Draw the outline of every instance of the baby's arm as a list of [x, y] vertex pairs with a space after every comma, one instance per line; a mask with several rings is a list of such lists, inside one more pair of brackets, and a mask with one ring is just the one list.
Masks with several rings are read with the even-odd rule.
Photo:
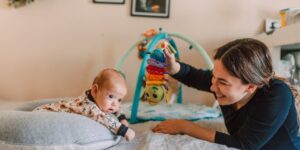
[[96, 121], [104, 125], [110, 129], [111, 131], [117, 135], [119, 135], [125, 137], [127, 141], [131, 141], [134, 137], [135, 136], [135, 132], [131, 129], [129, 128], [125, 125], [120, 122], [119, 121], [114, 115], [102, 112], [99, 109], [98, 113], [99, 112], [95, 117], [93, 117]]
[[113, 115], [117, 115], [116, 116], [121, 123], [128, 127], [129, 125], [129, 124], [125, 115], [126, 114], [122, 114], [118, 112]]
[[119, 121], [124, 125], [128, 127], [129, 125], [128, 121], [125, 119]]

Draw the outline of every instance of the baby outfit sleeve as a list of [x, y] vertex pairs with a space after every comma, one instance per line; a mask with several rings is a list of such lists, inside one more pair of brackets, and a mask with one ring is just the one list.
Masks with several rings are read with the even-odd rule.
[[42, 105], [34, 109], [33, 111], [52, 112], [65, 112], [79, 114], [81, 115], [85, 113], [85, 109], [84, 106], [86, 102], [79, 98], [72, 100], [64, 100], [54, 103]]
[[[124, 128], [121, 123], [119, 121], [117, 117], [112, 114], [106, 113], [102, 111], [95, 105], [93, 106], [91, 106], [90, 115], [89, 113], [90, 118], [102, 124], [107, 127], [110, 131], [114, 133], [114, 134], [121, 135], [119, 130], [121, 130], [121, 127]], [[124, 130], [126, 129], [122, 129]], [[126, 130], [127, 132], [127, 129]]]
[[113, 114], [118, 118], [119, 121], [126, 120], [127, 120], [126, 115], [119, 112], [117, 112]]

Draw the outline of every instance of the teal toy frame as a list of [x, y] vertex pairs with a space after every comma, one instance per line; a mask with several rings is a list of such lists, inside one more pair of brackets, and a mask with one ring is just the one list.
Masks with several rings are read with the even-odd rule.
[[[201, 55], [204, 59], [207, 64], [209, 70], [213, 68], [213, 64], [210, 58], [204, 49], [199, 45], [188, 37], [175, 33], [170, 33], [160, 32], [152, 38], [150, 43], [148, 44], [146, 52], [146, 54], [143, 58], [138, 75], [137, 80], [132, 106], [130, 121], [130, 123], [137, 123], [145, 120], [139, 120], [137, 117], [138, 110], [141, 93], [142, 88], [143, 78], [145, 75], [145, 70], [147, 63], [147, 59], [151, 56], [147, 54], [147, 53], [151, 53], [155, 48], [156, 45], [162, 40], [168, 40], [171, 45], [173, 46], [176, 51], [175, 57], [179, 60], [179, 52], [176, 45], [174, 39], [173, 41], [173, 37], [183, 40], [188, 43], [190, 44], [190, 49], [195, 48]], [[131, 47], [122, 57], [119, 62], [117, 66], [117, 70], [121, 71], [122, 66], [129, 55], [135, 48], [136, 50], [136, 46], [144, 40], [146, 39], [146, 38], [139, 41], [133, 45]], [[177, 95], [177, 103], [182, 103], [182, 88], [180, 84]], [[157, 119], [161, 121], [163, 119]]]

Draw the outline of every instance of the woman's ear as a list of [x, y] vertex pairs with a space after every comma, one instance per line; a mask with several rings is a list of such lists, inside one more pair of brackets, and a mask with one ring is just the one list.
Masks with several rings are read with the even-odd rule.
[[99, 88], [97, 84], [93, 84], [91, 90], [91, 95], [95, 98], [99, 90]]
[[255, 92], [258, 87], [257, 85], [249, 83], [251, 84], [248, 85], [247, 92], [252, 94], [253, 93]]

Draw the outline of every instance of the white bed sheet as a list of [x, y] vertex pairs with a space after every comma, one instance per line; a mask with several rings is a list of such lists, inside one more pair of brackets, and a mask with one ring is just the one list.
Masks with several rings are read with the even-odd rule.
[[[170, 135], [158, 133], [153, 133], [151, 130], [155, 125], [159, 123], [159, 122], [150, 121], [145, 123], [133, 124], [129, 126], [136, 131], [136, 136], [134, 140], [130, 143], [123, 139], [120, 143], [115, 146], [110, 148], [109, 150], [231, 150], [235, 148], [230, 148], [224, 145], [217, 144], [201, 140], [185, 135]], [[203, 126], [217, 130], [225, 133], [227, 132], [223, 122], [222, 118], [217, 119], [205, 120], [195, 122]]]

